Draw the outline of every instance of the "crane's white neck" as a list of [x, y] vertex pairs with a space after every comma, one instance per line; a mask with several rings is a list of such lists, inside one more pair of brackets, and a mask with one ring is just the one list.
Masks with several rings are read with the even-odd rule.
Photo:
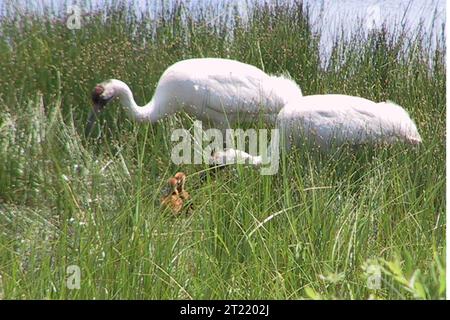
[[165, 115], [161, 113], [155, 105], [155, 99], [153, 98], [149, 103], [142, 107], [137, 105], [135, 101], [132, 93], [130, 89], [127, 84], [121, 81], [116, 79], [111, 79], [107, 85], [107, 90], [111, 90], [113, 95], [119, 98], [122, 105], [125, 109], [129, 117], [133, 120], [139, 122], [155, 122], [159, 120], [165, 116]]
[[254, 156], [244, 151], [232, 148], [217, 151], [212, 154], [209, 159], [209, 165], [218, 165], [220, 166], [234, 164], [250, 164], [261, 168], [261, 175], [272, 175], [278, 172], [280, 158], [279, 157], [279, 132], [276, 130], [272, 132], [270, 145], [266, 148], [261, 148], [261, 143], [259, 149], [260, 155]]
[[209, 163], [212, 165], [227, 165], [241, 163], [246, 163], [252, 165], [260, 166], [263, 162], [262, 160], [262, 156], [254, 156], [247, 153], [243, 151], [231, 148], [215, 152], [211, 157]]

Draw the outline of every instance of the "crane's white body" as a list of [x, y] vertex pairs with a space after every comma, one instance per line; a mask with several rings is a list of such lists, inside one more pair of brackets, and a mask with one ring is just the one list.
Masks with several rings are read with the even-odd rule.
[[[370, 144], [403, 142], [416, 145], [422, 141], [414, 123], [403, 108], [391, 102], [378, 103], [362, 98], [344, 95], [318, 95], [304, 96], [296, 83], [290, 79], [282, 76], [272, 76], [253, 66], [232, 60], [212, 58], [184, 60], [176, 63], [166, 69], [159, 81], [151, 101], [143, 107], [137, 105], [130, 89], [124, 82], [114, 79], [109, 80], [95, 87], [92, 98], [94, 103], [94, 115], [90, 117], [87, 128], [89, 133], [98, 112], [113, 98], [118, 97], [131, 118], [140, 122], [155, 122], [179, 111], [183, 111], [210, 125], [220, 129], [232, 127], [240, 123], [263, 121], [274, 124], [282, 131], [282, 137], [285, 144], [281, 147], [288, 148], [293, 144], [297, 144], [304, 139], [325, 148], [332, 144]], [[229, 151], [225, 150], [221, 155], [230, 162], [233, 158], [244, 158], [255, 165], [261, 158], [252, 158], [242, 150]]]
[[383, 102], [377, 103], [364, 98], [337, 94], [328, 94], [326, 95], [316, 95], [304, 96], [295, 103], [287, 104], [279, 113], [277, 119], [277, 126], [281, 131], [288, 147], [292, 144], [298, 145], [301, 139], [305, 139], [322, 148], [327, 148], [332, 144], [340, 145], [346, 143], [353, 145], [368, 144], [392, 144], [398, 142], [403, 142], [416, 145], [422, 141], [416, 126], [404, 109], [392, 102]]
[[[356, 145], [388, 144], [403, 143], [415, 145], [421, 143], [422, 140], [416, 126], [404, 109], [392, 102], [383, 102], [377, 103], [363, 98], [345, 95], [330, 94], [326, 95], [318, 95], [304, 96], [293, 103], [289, 103], [279, 112], [276, 122], [276, 128], [280, 130], [281, 136], [281, 148], [288, 151], [292, 145], [299, 145], [305, 141], [319, 147], [326, 152], [332, 145], [338, 146], [343, 144]], [[244, 162], [249, 164], [258, 165], [262, 164], [262, 157], [249, 154], [243, 151], [231, 149], [217, 151], [210, 157], [210, 164], [220, 165]]]
[[255, 122], [259, 119], [269, 122], [274, 122], [278, 113], [287, 103], [297, 101], [302, 95], [301, 90], [295, 82], [283, 76], [271, 76], [254, 66], [232, 60], [213, 58], [203, 58], [185, 60], [178, 62], [167, 68], [158, 82], [153, 98], [147, 105], [140, 107], [135, 103], [131, 90], [124, 82], [114, 79], [109, 80], [99, 85], [103, 88], [102, 98], [119, 97], [122, 104], [131, 118], [139, 122], [155, 122], [171, 114], [182, 111], [218, 128], [226, 128], [242, 122]]

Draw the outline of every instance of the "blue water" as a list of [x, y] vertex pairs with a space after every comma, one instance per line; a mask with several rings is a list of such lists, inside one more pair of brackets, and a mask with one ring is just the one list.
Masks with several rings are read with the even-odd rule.
[[[407, 31], [410, 35], [414, 35], [417, 31], [419, 24], [422, 24], [422, 32], [432, 37], [436, 36], [441, 39], [445, 39], [443, 32], [443, 25], [446, 20], [446, 1], [442, 0], [375, 0], [367, 0], [363, 1], [355, 0], [343, 0], [339, 1], [327, 0], [322, 1], [306, 1], [311, 7], [310, 13], [313, 26], [317, 28], [322, 26], [321, 33], [321, 42], [322, 50], [327, 51], [331, 48], [332, 41], [336, 35], [341, 29], [347, 37], [354, 32], [363, 32], [367, 33], [371, 28], [379, 28], [384, 24], [390, 29], [404, 25]], [[358, 30], [362, 24], [364, 30]]]
[[[446, 18], [446, 0], [440, 0], [323, 0], [319, 1], [309, 0], [304, 0], [304, 4], [309, 7], [312, 25], [316, 32], [320, 32], [321, 40], [321, 48], [323, 56], [327, 56], [331, 48], [332, 42], [338, 33], [348, 36], [355, 32], [367, 32], [373, 28], [378, 28], [384, 23], [389, 29], [401, 25], [405, 25], [410, 34], [414, 35], [419, 24], [423, 24], [423, 32], [434, 37], [443, 38], [442, 26]], [[91, 10], [98, 10], [106, 3], [115, 2], [111, 0], [82, 0], [78, 1], [48, 0], [33, 1], [33, 7], [36, 12], [43, 12], [43, 8], [49, 6], [64, 14], [67, 4], [77, 4], [87, 13]], [[226, 4], [237, 5], [244, 21], [251, 7], [252, 1], [271, 2], [276, 1], [252, 0], [184, 0], [185, 5], [193, 9], [202, 6], [213, 6], [219, 14], [222, 7]], [[169, 5], [175, 0], [158, 0], [152, 1], [142, 0], [128, 1], [133, 4], [137, 11], [148, 11], [153, 16], [165, 5]], [[6, 3], [13, 3], [16, 8], [30, 7], [30, 0], [0, 0], [0, 9]], [[359, 27], [363, 25], [363, 30]]]

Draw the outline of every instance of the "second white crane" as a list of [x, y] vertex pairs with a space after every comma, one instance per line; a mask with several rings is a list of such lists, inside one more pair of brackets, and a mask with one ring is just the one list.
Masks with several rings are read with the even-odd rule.
[[[326, 94], [324, 95], [316, 95], [304, 96], [282, 108], [277, 117], [276, 128], [280, 130], [282, 143], [280, 147], [285, 150], [289, 150], [294, 145], [301, 145], [303, 141], [318, 147], [325, 152], [333, 145], [337, 146], [345, 144], [354, 146], [361, 145], [378, 145], [398, 143], [412, 145], [417, 145], [421, 143], [422, 139], [415, 124], [404, 108], [390, 101], [378, 103], [364, 98], [337, 94]], [[243, 151], [230, 148], [229, 149], [216, 151], [210, 158], [210, 165], [220, 165], [244, 162], [254, 165], [262, 165], [262, 156], [251, 155]]]

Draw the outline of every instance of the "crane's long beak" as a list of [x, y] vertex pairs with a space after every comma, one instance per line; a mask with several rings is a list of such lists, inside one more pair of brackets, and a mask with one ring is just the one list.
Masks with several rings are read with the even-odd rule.
[[87, 122], [85, 129], [85, 135], [88, 139], [89, 138], [92, 132], [92, 130], [99, 114], [102, 108], [99, 105], [95, 104], [94, 105], [92, 109], [89, 114]]

